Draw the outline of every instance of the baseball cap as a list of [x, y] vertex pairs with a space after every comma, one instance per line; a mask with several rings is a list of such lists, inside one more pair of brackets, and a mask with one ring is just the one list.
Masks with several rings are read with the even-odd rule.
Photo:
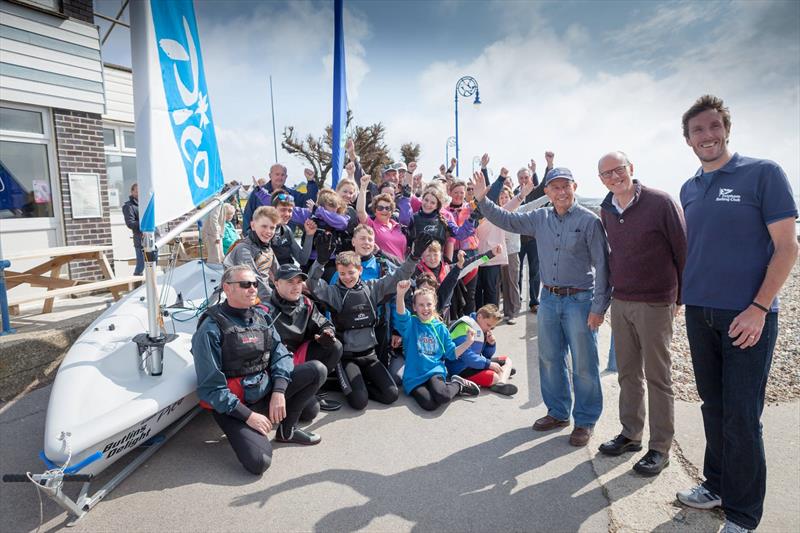
[[287, 280], [292, 279], [300, 275], [305, 281], [309, 277], [294, 263], [287, 263], [289, 264], [284, 264], [279, 267], [276, 274], [276, 279]]
[[544, 186], [548, 185], [552, 180], [560, 178], [566, 179], [570, 181], [575, 181], [570, 170], [565, 167], [556, 167], [547, 172], [544, 181]]

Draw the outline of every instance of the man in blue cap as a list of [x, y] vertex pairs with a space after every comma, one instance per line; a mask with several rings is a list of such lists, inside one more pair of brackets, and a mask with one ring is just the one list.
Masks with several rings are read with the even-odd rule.
[[[609, 304], [610, 290], [608, 279], [608, 243], [599, 217], [576, 202], [575, 193], [577, 186], [569, 169], [557, 166], [545, 174], [544, 189], [553, 206], [524, 213], [507, 212], [485, 197], [488, 189], [482, 173], [475, 173], [472, 183], [479, 210], [490, 222], [507, 231], [536, 237], [542, 288], [539, 311], [537, 315], [540, 381], [543, 400], [548, 410], [547, 415], [537, 420], [533, 426], [535, 431], [546, 431], [567, 426], [571, 415], [575, 426], [570, 437], [570, 445], [585, 446], [602, 411], [602, 398], [597, 349], [597, 332]], [[568, 349], [572, 358], [572, 380], [575, 399], [573, 403], [566, 357]]]

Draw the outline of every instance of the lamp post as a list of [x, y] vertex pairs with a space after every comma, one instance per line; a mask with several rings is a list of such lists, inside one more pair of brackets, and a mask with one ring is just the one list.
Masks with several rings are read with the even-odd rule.
[[463, 76], [456, 82], [454, 99], [455, 103], [455, 147], [456, 169], [456, 176], [459, 176], [459, 151], [458, 128], [458, 101], [459, 95], [466, 97], [471, 97], [474, 93], [475, 97], [473, 104], [477, 106], [481, 104], [479, 93], [478, 84], [474, 77], [468, 76]]
[[449, 160], [450, 162], [449, 151], [450, 147], [454, 147], [456, 142], [455, 137], [453, 136], [449, 136], [446, 142], [446, 150], [445, 167], [449, 169]]

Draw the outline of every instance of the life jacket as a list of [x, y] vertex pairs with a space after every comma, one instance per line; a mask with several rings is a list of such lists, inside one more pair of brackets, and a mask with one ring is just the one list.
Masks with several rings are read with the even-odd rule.
[[[212, 319], [220, 329], [222, 337], [221, 350], [221, 369], [226, 378], [228, 389], [244, 403], [244, 390], [240, 379], [245, 376], [262, 372], [268, 368], [273, 342], [266, 319], [258, 313], [253, 314], [254, 321], [253, 325], [247, 327], [238, 325], [231, 321], [220, 309], [218, 304], [207, 309], [198, 322], [198, 328], [206, 318]], [[213, 409], [207, 402], [201, 400], [200, 405], [207, 409]]]
[[[471, 217], [471, 211], [468, 204], [465, 203], [460, 206], [455, 208], [452, 204], [446, 208], [452, 215], [457, 226], [462, 226]], [[479, 245], [479, 241], [476, 235], [474, 234], [464, 239], [455, 241], [455, 250], [477, 250]]]
[[346, 288], [337, 283], [336, 287], [342, 295], [342, 301], [341, 312], [332, 312], [332, 319], [337, 332], [355, 329], [368, 328], [374, 327], [378, 319], [377, 312], [370, 297], [367, 288], [360, 282], [352, 288]]
[[219, 327], [222, 335], [221, 351], [221, 369], [227, 378], [237, 378], [264, 371], [269, 367], [270, 354], [273, 347], [273, 341], [267, 320], [259, 313], [253, 313], [254, 323], [250, 326], [239, 326], [226, 316], [217, 305], [208, 308], [204, 317], [212, 318]]
[[253, 260], [257, 269], [257, 274], [264, 276], [268, 276], [274, 259], [274, 253], [270, 245], [264, 246], [255, 234], [255, 232], [251, 232], [245, 236], [235, 241], [230, 247], [226, 256], [231, 254], [236, 247], [240, 245], [250, 246], [253, 252]]
[[[272, 302], [261, 302], [256, 306], [262, 309], [270, 316], [272, 323], [282, 340], [282, 342], [287, 348], [298, 340], [294, 337], [294, 332], [287, 330], [296, 326], [297, 334], [303, 338], [314, 310], [313, 303], [306, 295], [302, 295], [302, 300], [306, 307], [307, 311], [303, 322], [298, 324], [292, 323], [287, 325], [278, 319], [284, 314], [280, 307], [276, 304]], [[277, 291], [273, 291], [273, 298], [277, 297]]]
[[431, 216], [426, 216], [420, 211], [414, 215], [411, 225], [411, 236], [412, 240], [423, 233], [429, 234], [444, 247], [447, 235], [447, 225], [442, 219], [438, 211]]
[[473, 344], [478, 342], [483, 344], [485, 339], [484, 334], [481, 328], [478, 324], [475, 319], [470, 316], [463, 316], [452, 323], [449, 327], [449, 331], [452, 333], [459, 324], [463, 323], [475, 331], [475, 335], [473, 340]]

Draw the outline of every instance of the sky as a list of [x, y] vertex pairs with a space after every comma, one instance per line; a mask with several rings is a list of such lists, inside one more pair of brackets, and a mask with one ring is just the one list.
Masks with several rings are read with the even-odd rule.
[[[468, 74], [477, 80], [482, 104], [476, 109], [470, 97], [458, 99], [461, 178], [471, 173], [474, 157], [489, 152], [491, 172], [497, 173], [503, 165], [514, 173], [533, 158], [543, 170], [545, 150], [555, 151], [556, 165], [571, 168], [582, 196], [601, 197], [607, 192], [597, 176], [597, 159], [611, 150], [624, 150], [634, 165], [634, 175], [645, 184], [677, 195], [683, 182], [700, 166], [682, 136], [681, 115], [701, 94], [712, 93], [724, 99], [732, 114], [731, 151], [776, 161], [785, 169], [796, 196], [800, 190], [800, 1], [571, 1], [551, 2], [439, 0], [425, 1], [344, 1], [348, 103], [359, 126], [382, 121], [393, 157], [399, 160], [401, 143], [412, 142], [421, 144], [420, 169], [428, 180], [445, 160], [447, 138], [454, 135], [454, 94], [457, 81]], [[288, 166], [290, 184], [302, 181], [302, 162], [280, 148], [281, 132], [291, 124], [300, 135], [319, 135], [331, 121], [333, 26], [333, 1], [286, 1], [194, 0], [214, 122], [226, 181], [265, 176], [274, 157], [268, 76], [273, 78], [279, 161]], [[103, 61], [130, 66], [129, 32], [118, 26], [103, 47]], [[95, 10], [113, 17], [121, 0], [95, 0]], [[97, 18], [102, 34], [109, 24]]]

